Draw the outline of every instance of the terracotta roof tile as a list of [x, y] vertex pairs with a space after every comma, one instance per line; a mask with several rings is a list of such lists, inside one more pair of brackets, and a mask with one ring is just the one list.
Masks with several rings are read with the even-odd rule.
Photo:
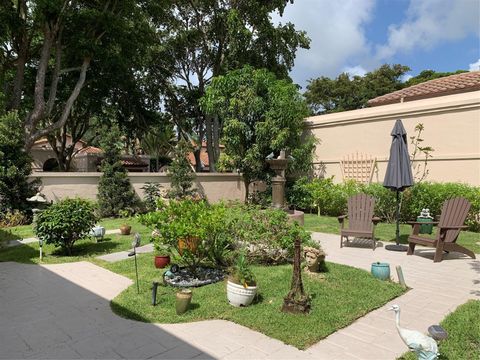
[[84, 154], [84, 153], [89, 154], [102, 153], [103, 151], [99, 148], [91, 146], [86, 146], [88, 147], [82, 148], [79, 152], [79, 153]]
[[377, 106], [395, 103], [403, 102], [448, 95], [479, 90], [480, 90], [480, 71], [473, 71], [449, 76], [428, 81], [381, 96], [375, 98], [368, 101], [368, 106]]

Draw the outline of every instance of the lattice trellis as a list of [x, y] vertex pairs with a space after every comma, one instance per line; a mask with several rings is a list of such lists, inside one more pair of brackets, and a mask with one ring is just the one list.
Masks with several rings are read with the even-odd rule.
[[360, 183], [369, 184], [371, 181], [375, 166], [376, 159], [369, 155], [363, 154], [359, 154], [358, 152], [355, 154], [348, 155], [341, 160], [340, 163], [342, 174], [344, 180], [353, 179]]

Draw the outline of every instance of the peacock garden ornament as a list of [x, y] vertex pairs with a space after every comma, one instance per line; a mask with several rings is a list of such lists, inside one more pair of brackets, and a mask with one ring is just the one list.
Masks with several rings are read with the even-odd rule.
[[434, 360], [438, 359], [438, 347], [436, 342], [433, 338], [422, 333], [418, 331], [411, 330], [400, 327], [400, 309], [399, 305], [394, 305], [387, 310], [394, 311], [396, 316], [396, 327], [401, 338], [411, 351], [415, 352], [419, 360]]

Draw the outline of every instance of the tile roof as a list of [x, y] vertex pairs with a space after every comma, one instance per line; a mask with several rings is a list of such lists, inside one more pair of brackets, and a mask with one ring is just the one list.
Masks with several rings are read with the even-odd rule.
[[94, 154], [103, 153], [103, 151], [99, 148], [91, 146], [86, 146], [88, 147], [83, 148], [78, 152], [82, 154], [86, 153], [89, 154]]
[[377, 106], [429, 98], [454, 94], [480, 90], [480, 71], [474, 71], [449, 76], [428, 81], [381, 96], [375, 98], [368, 101], [368, 106]]

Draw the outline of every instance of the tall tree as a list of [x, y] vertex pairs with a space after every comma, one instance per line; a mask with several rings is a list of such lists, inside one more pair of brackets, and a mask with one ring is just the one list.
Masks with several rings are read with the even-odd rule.
[[423, 70], [417, 76], [413, 77], [412, 77], [404, 83], [404, 87], [407, 87], [419, 84], [420, 83], [431, 80], [452, 75], [468, 72], [465, 70], [458, 70], [454, 72], [437, 72], [433, 70]]
[[411, 69], [407, 67], [399, 64], [391, 65], [386, 64], [373, 71], [368, 73], [364, 76], [355, 76], [351, 77], [348, 73], [343, 73], [333, 80], [327, 77], [322, 77], [310, 80], [304, 95], [311, 109], [314, 114], [323, 114], [358, 109], [366, 107], [368, 100], [400, 89], [404, 86], [400, 77]]
[[284, 149], [294, 157], [292, 168], [298, 170], [305, 169], [311, 166], [314, 143], [313, 138], [302, 138], [304, 126], [304, 119], [308, 114], [308, 109], [298, 90], [297, 86], [286, 80], [278, 80], [274, 74], [264, 69], [255, 70], [248, 65], [241, 69], [229, 72], [225, 75], [214, 78], [205, 95], [202, 99], [202, 104], [207, 114], [218, 117], [224, 124], [224, 132], [222, 140], [225, 145], [225, 156], [234, 168], [242, 173], [246, 191], [246, 199], [249, 194], [248, 190], [251, 183], [257, 180], [265, 179], [269, 171], [265, 159], [270, 153], [278, 153]]
[[[276, 25], [272, 23], [270, 13], [275, 12], [282, 14], [290, 0], [276, 0], [272, 1], [254, 0], [246, 2], [231, 0], [208, 0], [202, 1], [178, 0], [172, 9], [169, 26], [171, 36], [167, 44], [171, 58], [176, 59], [174, 79], [176, 83], [183, 87], [183, 91], [190, 92], [189, 96], [195, 109], [195, 119], [190, 118], [190, 127], [186, 132], [196, 132], [200, 144], [205, 136], [207, 142], [210, 170], [215, 172], [215, 165], [219, 156], [219, 141], [222, 125], [216, 116], [205, 115], [198, 107], [198, 99], [204, 95], [206, 87], [213, 77], [224, 74], [229, 70], [240, 68], [247, 63], [255, 67], [269, 69], [282, 78], [288, 77], [288, 71], [292, 68], [297, 48], [308, 48], [309, 41], [304, 32], [296, 30], [293, 24]], [[177, 91], [172, 91], [171, 96], [179, 95]], [[199, 155], [198, 147], [195, 152]]]
[[[33, 1], [21, 0], [17, 1], [1, 0], [0, 19], [4, 20], [3, 27], [4, 32], [0, 37], [0, 78], [5, 80], [5, 92], [7, 96], [7, 110], [18, 109], [23, 112], [26, 144], [27, 151], [40, 138], [64, 127], [88, 79], [87, 72], [93, 67], [108, 60], [107, 69], [128, 69], [129, 71], [117, 73], [116, 79], [137, 79], [142, 69], [137, 67], [125, 66], [129, 61], [142, 55], [141, 51], [135, 56], [135, 50], [140, 50], [145, 42], [156, 37], [159, 32], [152, 25], [153, 19], [159, 25], [164, 9], [172, 4], [166, 0], [162, 1], [106, 0], [39, 0]], [[130, 99], [135, 100], [135, 106], [127, 107], [132, 101], [119, 102], [124, 108], [137, 110], [140, 99], [146, 100], [144, 96], [138, 96], [135, 90]], [[103, 80], [107, 82], [112, 72], [103, 73]], [[130, 49], [130, 56], [125, 56], [124, 48]], [[117, 87], [111, 90], [111, 94], [118, 94]], [[125, 89], [119, 92], [125, 101]], [[123, 119], [135, 119], [130, 114]]]

